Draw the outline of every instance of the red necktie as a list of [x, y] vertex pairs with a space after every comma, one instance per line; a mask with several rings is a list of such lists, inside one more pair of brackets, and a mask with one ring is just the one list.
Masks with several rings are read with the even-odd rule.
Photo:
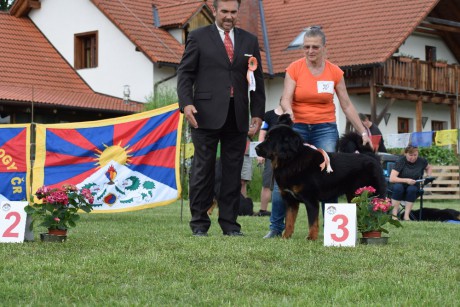
[[224, 32], [225, 34], [224, 43], [228, 56], [231, 62], [233, 59], [234, 52], [233, 49], [233, 44], [230, 38], [229, 33], [230, 32]]
[[[228, 55], [230, 62], [232, 62], [234, 53], [233, 48], [233, 44], [230, 38], [229, 33], [230, 32], [225, 31], [224, 34], [225, 34], [224, 41], [224, 45]], [[233, 85], [231, 88], [230, 96], [233, 97]]]

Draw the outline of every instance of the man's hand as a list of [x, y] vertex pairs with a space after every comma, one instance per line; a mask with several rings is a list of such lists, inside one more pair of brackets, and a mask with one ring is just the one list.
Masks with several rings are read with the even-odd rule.
[[190, 125], [194, 128], [198, 128], [198, 125], [196, 120], [194, 114], [198, 113], [194, 105], [188, 105], [184, 107], [184, 114], [186, 119]]
[[265, 162], [265, 158], [257, 156], [257, 164], [259, 165], [263, 165]]
[[251, 120], [251, 122], [248, 133], [248, 136], [252, 138], [259, 130], [261, 128], [262, 120], [262, 119], [257, 117], [253, 117]]

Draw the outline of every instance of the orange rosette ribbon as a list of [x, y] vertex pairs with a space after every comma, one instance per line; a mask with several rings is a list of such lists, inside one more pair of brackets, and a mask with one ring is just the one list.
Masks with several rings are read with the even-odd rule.
[[248, 70], [253, 71], [255, 71], [257, 69], [258, 65], [257, 59], [255, 57], [251, 56], [248, 61]]
[[247, 78], [249, 87], [249, 91], [255, 91], [256, 89], [256, 85], [255, 81], [254, 74], [253, 72], [257, 69], [258, 65], [257, 59], [255, 57], [251, 56], [248, 61], [248, 65]]

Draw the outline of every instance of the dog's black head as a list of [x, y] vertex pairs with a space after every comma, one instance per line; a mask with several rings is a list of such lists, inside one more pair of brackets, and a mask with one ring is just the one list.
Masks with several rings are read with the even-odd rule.
[[[272, 160], [272, 162], [278, 161], [284, 161], [292, 159], [297, 156], [300, 150], [303, 146], [303, 142], [302, 137], [289, 126], [284, 124], [278, 124], [271, 129], [267, 134], [265, 140], [261, 143], [255, 148], [258, 156], [266, 158]], [[290, 120], [290, 117], [287, 118]]]
[[277, 125], [286, 125], [292, 127], [293, 123], [293, 122], [289, 114], [282, 114], [278, 119]]

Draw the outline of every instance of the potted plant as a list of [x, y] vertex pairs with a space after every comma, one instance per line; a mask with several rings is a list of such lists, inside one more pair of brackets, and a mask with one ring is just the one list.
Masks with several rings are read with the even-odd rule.
[[442, 68], [448, 67], [447, 66], [447, 60], [443, 59], [437, 59], [437, 60], [432, 62], [433, 67]]
[[407, 63], [412, 62], [413, 58], [413, 56], [408, 54], [400, 53], [397, 57], [400, 62], [405, 62]]
[[396, 216], [391, 215], [393, 207], [389, 198], [379, 198], [372, 195], [377, 191], [372, 186], [368, 186], [357, 189], [355, 193], [356, 196], [352, 199], [352, 202], [357, 204], [357, 223], [358, 231], [362, 233], [364, 239], [370, 237], [377, 238], [381, 238], [381, 233], [390, 233], [384, 226], [388, 223], [396, 227], [402, 227], [401, 223], [397, 220]]
[[81, 210], [88, 213], [92, 211], [92, 206], [94, 199], [89, 189], [85, 188], [80, 190], [74, 185], [63, 185], [62, 188], [51, 188], [44, 186], [38, 189], [35, 194], [35, 198], [39, 201], [35, 202], [33, 196], [30, 202], [25, 208], [26, 213], [32, 217], [32, 221], [29, 228], [32, 230], [36, 221], [40, 221], [39, 225], [48, 228], [48, 235], [66, 236], [68, 228], [76, 226], [76, 223], [80, 218], [78, 211]]

